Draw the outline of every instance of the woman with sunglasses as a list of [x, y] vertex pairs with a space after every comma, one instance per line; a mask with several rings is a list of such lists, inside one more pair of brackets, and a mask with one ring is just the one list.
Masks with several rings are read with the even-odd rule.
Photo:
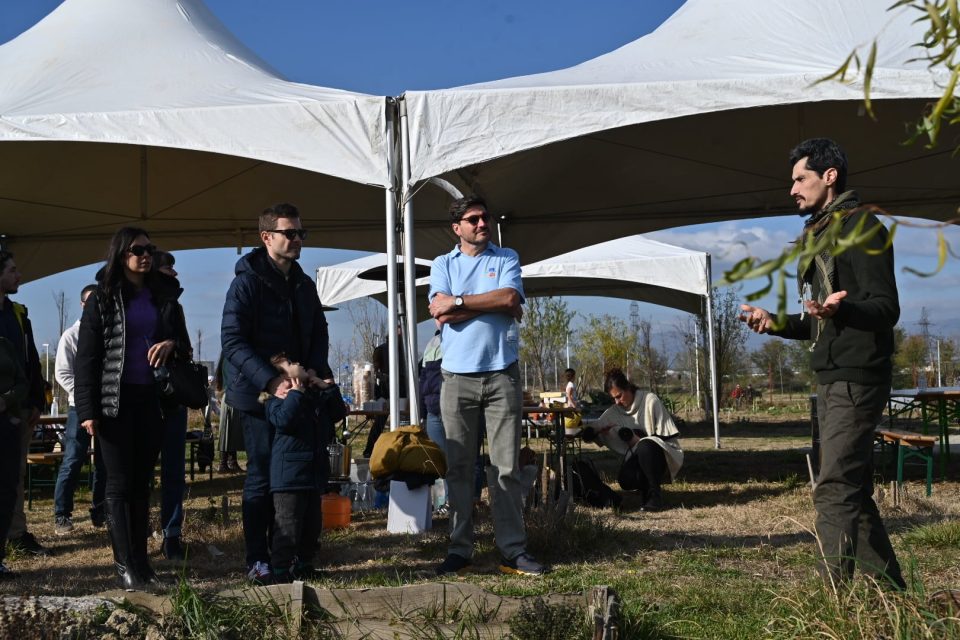
[[150, 485], [163, 437], [162, 417], [154, 371], [175, 355], [189, 358], [190, 346], [182, 309], [177, 299], [181, 291], [171, 279], [152, 271], [153, 254], [157, 251], [145, 230], [125, 226], [115, 233], [110, 244], [105, 265], [98, 276], [98, 287], [85, 306], [81, 322], [75, 366], [75, 397], [78, 416], [83, 427], [97, 438], [107, 473], [105, 513], [116, 565], [123, 588], [133, 590], [160, 586], [160, 581], [148, 562], [147, 547]]

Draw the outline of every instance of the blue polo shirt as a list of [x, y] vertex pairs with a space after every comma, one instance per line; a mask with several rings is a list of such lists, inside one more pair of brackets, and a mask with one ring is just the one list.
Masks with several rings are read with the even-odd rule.
[[[445, 323], [442, 327], [443, 360], [442, 368], [453, 373], [474, 373], [503, 370], [519, 359], [519, 328], [515, 318], [504, 313], [484, 313], [472, 319], [457, 323]], [[456, 296], [480, 294], [504, 288], [514, 288], [524, 298], [520, 264], [516, 251], [491, 244], [479, 256], [469, 256], [461, 252], [459, 245], [452, 251], [435, 259], [432, 266], [429, 299], [440, 293]]]

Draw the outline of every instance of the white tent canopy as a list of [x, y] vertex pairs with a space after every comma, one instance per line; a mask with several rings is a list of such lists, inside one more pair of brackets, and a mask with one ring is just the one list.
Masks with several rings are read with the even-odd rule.
[[[710, 312], [711, 289], [709, 255], [637, 236], [633, 236], [598, 244], [522, 267], [523, 286], [527, 297], [558, 296], [594, 296], [623, 298], [651, 303], [705, 316], [712, 336]], [[317, 268], [318, 293], [324, 304], [338, 304], [369, 296], [386, 302], [386, 283], [359, 279], [356, 275], [370, 268], [388, 264], [387, 256], [379, 254], [336, 265]], [[429, 277], [416, 280], [418, 304], [424, 316]], [[719, 429], [715, 392], [714, 413], [715, 441], [719, 447]], [[715, 356], [711, 347], [709, 353], [711, 370], [715, 371]], [[417, 260], [418, 264], [431, 264], [424, 260]]]
[[384, 247], [384, 187], [390, 184], [385, 98], [305, 85], [284, 80], [230, 34], [200, 0], [67, 0], [37, 25], [0, 48], [0, 206], [0, 230], [29, 280], [98, 260], [115, 228], [127, 224], [147, 227], [160, 245], [170, 249], [253, 244], [258, 212], [271, 204], [288, 200], [300, 206], [305, 224], [328, 246], [374, 250]]
[[[404, 99], [409, 135], [409, 187], [431, 176], [442, 176], [464, 192], [480, 193], [500, 217], [503, 244], [517, 250], [523, 260], [530, 261], [615, 237], [690, 224], [793, 213], [786, 153], [801, 139], [818, 136], [834, 137], [846, 148], [851, 161], [850, 186], [895, 214], [942, 219], [953, 217], [960, 190], [951, 148], [934, 150], [900, 144], [907, 136], [903, 122], [916, 120], [923, 105], [941, 94], [944, 76], [933, 76], [918, 58], [923, 29], [912, 10], [887, 11], [889, 3], [879, 0], [765, 0], [689, 0], [669, 19], [650, 34], [598, 58], [559, 71], [443, 90], [406, 92]], [[446, 195], [428, 184], [416, 193], [418, 256], [439, 255], [444, 245]], [[876, 123], [863, 113], [862, 75], [850, 83], [814, 82], [836, 70], [855, 46], [865, 45], [860, 57], [865, 61], [870, 43], [879, 35], [872, 95], [879, 119]]]
[[[334, 306], [363, 297], [375, 297], [385, 303], [387, 287], [386, 281], [360, 279], [360, 274], [376, 267], [385, 267], [388, 263], [386, 254], [376, 254], [329, 266], [317, 267], [317, 289], [322, 304]], [[417, 286], [428, 286], [429, 278], [425, 277], [417, 279]], [[433, 263], [429, 260], [417, 259], [416, 264], [428, 267]]]

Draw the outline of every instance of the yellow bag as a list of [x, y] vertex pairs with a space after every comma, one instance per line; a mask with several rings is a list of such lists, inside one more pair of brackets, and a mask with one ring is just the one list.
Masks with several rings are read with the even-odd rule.
[[[565, 414], [563, 421], [565, 429], [572, 429], [581, 426], [582, 422], [582, 413], [578, 411], [573, 413]], [[550, 403], [550, 408], [562, 408], [566, 407], [566, 402], [554, 401]]]
[[442, 477], [446, 476], [446, 463], [444, 454], [437, 444], [428, 437], [422, 428], [416, 425], [398, 427], [395, 431], [383, 432], [375, 442], [370, 460], [370, 473], [375, 479], [398, 471], [423, 474], [427, 476]]

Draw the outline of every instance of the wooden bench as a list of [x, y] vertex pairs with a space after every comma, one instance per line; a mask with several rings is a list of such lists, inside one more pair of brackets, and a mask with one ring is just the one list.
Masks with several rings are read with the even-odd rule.
[[[35, 488], [46, 486], [55, 486], [59, 468], [64, 456], [63, 452], [38, 452], [27, 454], [27, 477], [28, 509], [32, 510], [32, 503]], [[48, 480], [35, 477], [34, 469], [42, 466], [48, 466], [52, 468], [52, 479]]]
[[886, 429], [878, 429], [875, 436], [882, 446], [889, 444], [897, 447], [897, 483], [900, 488], [903, 484], [903, 469], [905, 461], [909, 458], [918, 458], [926, 465], [926, 495], [930, 496], [932, 492], [933, 464], [933, 447], [939, 439], [935, 436], [928, 436], [911, 432]]

